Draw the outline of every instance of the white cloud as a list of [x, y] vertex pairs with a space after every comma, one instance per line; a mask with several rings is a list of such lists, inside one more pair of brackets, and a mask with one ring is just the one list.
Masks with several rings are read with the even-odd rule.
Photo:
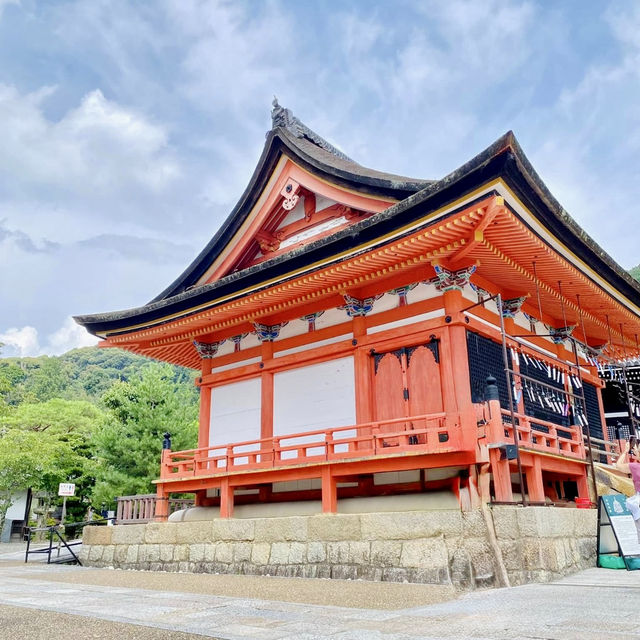
[[4, 333], [0, 333], [0, 343], [5, 344], [2, 348], [2, 356], [7, 357], [13, 356], [24, 357], [31, 357], [44, 354], [51, 355], [59, 355], [73, 349], [82, 347], [95, 346], [98, 342], [97, 338], [87, 333], [85, 329], [76, 324], [71, 317], [67, 317], [61, 327], [46, 337], [45, 345], [41, 346], [37, 329], [31, 326], [25, 326], [21, 328], [9, 328]]
[[98, 343], [98, 339], [91, 335], [83, 328], [76, 324], [71, 317], [67, 317], [60, 328], [48, 336], [47, 343], [45, 350], [46, 353], [59, 355], [73, 349], [83, 347], [94, 346]]
[[546, 113], [542, 113], [533, 136], [538, 144], [531, 154], [534, 163], [554, 195], [596, 241], [627, 268], [640, 263], [637, 235], [629, 231], [636, 228], [640, 180], [637, 158], [640, 151], [640, 111], [637, 106], [640, 101], [640, 41], [637, 36], [640, 31], [640, 8], [616, 4], [616, 11], [608, 11], [607, 23], [618, 46], [615, 55], [610, 55], [586, 65], [580, 79], [572, 86], [566, 86]]
[[11, 356], [15, 355], [22, 357], [37, 356], [40, 352], [37, 329], [31, 326], [25, 326], [19, 329], [14, 327], [7, 329], [4, 333], [0, 333], [0, 343], [3, 343], [2, 351], [2, 355]]
[[180, 173], [179, 165], [172, 156], [165, 130], [134, 111], [105, 98], [100, 90], [94, 90], [84, 96], [78, 106], [70, 110], [58, 121], [48, 120], [43, 111], [44, 103], [56, 89], [49, 86], [28, 94], [22, 94], [14, 87], [0, 84], [0, 137], [3, 141], [3, 152], [0, 156], [0, 169], [4, 175], [2, 181], [4, 190], [15, 193], [25, 189], [41, 189], [45, 186], [72, 195], [112, 195], [115, 189], [127, 189], [133, 185], [154, 191], [168, 187]]
[[292, 18], [276, 3], [259, 3], [201, 2], [197, 0], [170, 0], [166, 5], [169, 19], [189, 44], [182, 59], [185, 76], [184, 89], [200, 108], [208, 111], [229, 113], [242, 127], [245, 114], [256, 111], [257, 101], [262, 109], [277, 88], [294, 81], [287, 71], [295, 54], [291, 44], [299, 35]]

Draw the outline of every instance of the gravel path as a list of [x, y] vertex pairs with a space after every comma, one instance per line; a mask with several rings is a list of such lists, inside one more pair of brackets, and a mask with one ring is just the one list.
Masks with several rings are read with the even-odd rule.
[[121, 587], [211, 595], [239, 598], [246, 598], [306, 604], [387, 610], [393, 610], [438, 603], [453, 599], [458, 595], [455, 590], [448, 586], [337, 580], [271, 577], [151, 572], [78, 568], [68, 571], [47, 573], [46, 577], [40, 572], [23, 575], [28, 579], [46, 580], [70, 584], [80, 584], [109, 587]]
[[188, 640], [197, 637], [190, 633], [180, 632], [95, 619], [79, 616], [21, 607], [0, 605], [0, 637], [15, 640], [70, 640], [74, 639], [93, 640]]
[[442, 587], [402, 584], [101, 570], [67, 566], [28, 565], [0, 562], [0, 637], [52, 640], [74, 638], [161, 638], [174, 639], [206, 637], [221, 640], [433, 640], [469, 638], [476, 640], [565, 640], [640, 639], [637, 621], [640, 598], [640, 572], [591, 569], [554, 583], [472, 592], [458, 596]]

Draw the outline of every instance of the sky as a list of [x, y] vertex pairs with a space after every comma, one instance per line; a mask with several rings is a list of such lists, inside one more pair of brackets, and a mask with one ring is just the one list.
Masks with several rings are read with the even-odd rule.
[[364, 166], [419, 178], [439, 178], [454, 170], [510, 129], [553, 194], [586, 231], [626, 269], [640, 263], [640, 3], [611, 1], [433, 0], [212, 1], [198, 0], [0, 0], [0, 339], [3, 356], [57, 354], [95, 342], [70, 316], [136, 307], [146, 303], [174, 280], [207, 243], [243, 192], [262, 151], [273, 95], [310, 127]]

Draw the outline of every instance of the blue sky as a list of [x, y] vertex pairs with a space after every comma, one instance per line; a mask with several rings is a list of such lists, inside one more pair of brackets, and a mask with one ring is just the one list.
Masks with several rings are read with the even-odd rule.
[[307, 124], [361, 164], [413, 177], [436, 178], [446, 175], [511, 128], [551, 191], [578, 222], [626, 269], [639, 263], [640, 139], [640, 3], [581, 1], [559, 3], [507, 0], [387, 1], [359, 0], [214, 2], [191, 0], [139, 1], [100, 0], [64, 1], [0, 0], [0, 335], [4, 356], [58, 353], [90, 342], [69, 316], [139, 306], [153, 297], [178, 275], [207, 242], [243, 191], [262, 149], [273, 94]]

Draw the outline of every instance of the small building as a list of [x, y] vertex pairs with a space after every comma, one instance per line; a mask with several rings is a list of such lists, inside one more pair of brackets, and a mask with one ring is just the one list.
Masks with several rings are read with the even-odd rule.
[[30, 489], [26, 489], [13, 495], [11, 505], [7, 511], [2, 529], [0, 532], [0, 542], [5, 543], [14, 540], [23, 540], [24, 528], [28, 525], [29, 517], [31, 511], [32, 493]]
[[164, 451], [157, 486], [157, 518], [166, 517], [171, 494], [194, 493], [197, 505], [219, 507], [221, 517], [231, 517], [239, 505], [287, 503], [331, 513], [376, 500], [410, 496], [427, 506], [434, 495], [469, 510], [484, 502], [541, 504], [589, 497], [589, 441], [607, 441], [597, 363], [637, 356], [640, 327], [640, 287], [563, 210], [533, 169], [511, 132], [441, 180], [412, 179], [362, 167], [275, 102], [263, 152], [248, 187], [222, 226], [184, 273], [149, 303], [138, 308], [75, 318], [107, 347], [116, 347], [198, 370], [201, 396], [199, 438], [190, 451]]

